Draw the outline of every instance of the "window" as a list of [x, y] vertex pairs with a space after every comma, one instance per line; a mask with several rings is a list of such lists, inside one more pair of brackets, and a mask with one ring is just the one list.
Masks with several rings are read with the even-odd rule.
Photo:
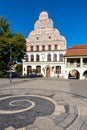
[[37, 37], [37, 40], [39, 40], [39, 37]]
[[45, 49], [45, 45], [42, 45], [42, 51], [46, 50]]
[[60, 54], [59, 57], [59, 61], [61, 61], [62, 63], [63, 59], [63, 54]]
[[33, 51], [33, 46], [31, 46], [31, 51]]
[[53, 61], [57, 61], [57, 54], [54, 54], [53, 57]]
[[28, 62], [28, 55], [26, 55], [25, 58], [25, 62]]
[[34, 55], [31, 55], [31, 62], [35, 61], [34, 60]]
[[39, 46], [36, 46], [36, 51], [39, 51]]
[[51, 55], [50, 52], [47, 56], [47, 61], [51, 61]]
[[77, 67], [80, 67], [80, 59], [77, 59]]
[[32, 74], [32, 67], [31, 66], [27, 66], [27, 74], [28, 76], [31, 72]]
[[54, 50], [57, 50], [57, 45], [55, 45], [54, 48]]
[[51, 36], [49, 36], [49, 39], [51, 39]]
[[36, 61], [39, 61], [39, 55], [36, 55]]
[[74, 64], [74, 59], [70, 59], [70, 64]]
[[61, 72], [61, 66], [56, 66], [56, 74], [60, 74]]
[[51, 49], [51, 45], [49, 45], [48, 48], [49, 52]]
[[83, 58], [83, 62], [86, 66], [87, 64], [87, 58]]
[[39, 73], [40, 75], [41, 71], [41, 66], [36, 66], [36, 73]]
[[77, 63], [80, 63], [80, 59], [77, 59]]

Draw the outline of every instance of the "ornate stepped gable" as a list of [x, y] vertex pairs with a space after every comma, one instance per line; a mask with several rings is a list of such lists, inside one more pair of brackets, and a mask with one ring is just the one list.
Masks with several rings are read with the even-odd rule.
[[50, 44], [48, 43], [54, 44], [58, 44], [60, 46], [60, 50], [62, 47], [62, 49], [66, 49], [66, 40], [64, 36], [60, 35], [60, 33], [57, 29], [53, 28], [53, 21], [48, 17], [48, 13], [45, 11], [44, 11], [40, 13], [39, 18], [35, 23], [34, 27], [34, 31], [33, 29], [28, 36], [28, 38], [26, 38], [27, 46], [29, 46], [29, 44], [44, 44], [42, 43], [47, 44], [45, 43]]

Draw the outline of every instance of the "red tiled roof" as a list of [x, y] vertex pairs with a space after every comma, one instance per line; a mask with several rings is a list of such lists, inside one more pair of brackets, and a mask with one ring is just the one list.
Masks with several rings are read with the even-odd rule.
[[68, 49], [64, 56], [66, 57], [69, 56], [87, 56], [87, 45], [78, 45], [74, 46]]

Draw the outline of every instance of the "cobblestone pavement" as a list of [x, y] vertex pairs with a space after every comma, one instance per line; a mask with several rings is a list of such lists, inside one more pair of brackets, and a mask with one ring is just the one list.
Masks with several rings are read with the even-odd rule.
[[9, 83], [9, 79], [0, 79], [0, 130], [87, 130], [87, 84], [87, 80], [82, 81], [76, 80], [63, 80], [55, 78], [41, 78], [35, 79], [37, 78], [33, 78], [31, 79], [12, 79], [12, 83]]

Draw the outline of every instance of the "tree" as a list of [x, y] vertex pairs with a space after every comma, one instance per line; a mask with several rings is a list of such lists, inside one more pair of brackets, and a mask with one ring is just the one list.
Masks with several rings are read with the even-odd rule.
[[24, 53], [26, 49], [25, 40], [22, 34], [20, 33], [15, 33], [17, 34], [13, 34], [13, 42], [12, 55], [14, 60], [20, 62], [22, 61], [22, 57], [23, 58], [25, 53]]
[[[10, 60], [12, 63], [17, 61], [21, 61], [21, 60], [24, 56], [24, 54], [26, 46], [25, 42], [26, 44], [24, 37], [21, 33], [17, 33], [13, 34], [10, 29], [10, 21], [9, 23], [5, 17], [0, 17], [0, 77], [1, 77], [6, 74], [6, 72], [9, 68], [10, 64], [11, 66]], [[11, 60], [10, 58], [11, 55]]]
[[16, 71], [20, 76], [22, 73], [22, 64], [18, 64], [16, 67]]

